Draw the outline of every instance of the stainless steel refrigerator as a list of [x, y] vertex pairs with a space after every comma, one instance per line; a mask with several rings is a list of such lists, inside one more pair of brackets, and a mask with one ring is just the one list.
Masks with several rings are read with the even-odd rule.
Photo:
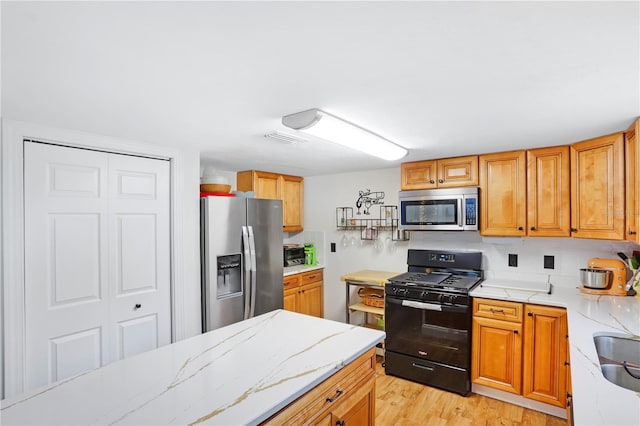
[[201, 197], [202, 312], [202, 325], [205, 332], [283, 307], [283, 262], [282, 201], [262, 199], [220, 196]]

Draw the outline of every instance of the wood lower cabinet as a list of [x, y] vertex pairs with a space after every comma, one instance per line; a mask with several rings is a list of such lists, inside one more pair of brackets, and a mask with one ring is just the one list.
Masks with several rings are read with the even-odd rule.
[[474, 298], [472, 340], [472, 382], [508, 392], [521, 395], [527, 398], [563, 408], [567, 405], [567, 376], [568, 372], [567, 329], [566, 310], [562, 308], [487, 299]]
[[562, 308], [525, 304], [523, 360], [523, 384], [522, 395], [527, 398], [564, 408], [566, 404], [566, 364], [568, 360], [567, 355], [567, 323], [566, 310]]
[[401, 163], [401, 190], [411, 190], [455, 187], [478, 186], [478, 155], [443, 159]]
[[594, 238], [614, 240], [623, 240], [625, 227], [625, 186], [624, 133], [618, 133], [581, 142], [571, 145], [571, 237], [586, 238]]
[[526, 202], [526, 151], [514, 151], [479, 156], [480, 196], [480, 234], [486, 236], [526, 236], [527, 209]]
[[237, 172], [236, 181], [236, 186], [239, 191], [254, 191], [256, 198], [278, 199], [283, 201], [283, 232], [298, 232], [303, 230], [303, 224], [304, 212], [303, 208], [304, 192], [304, 178], [297, 176], [284, 175], [268, 172], [252, 170]]
[[472, 382], [515, 394], [521, 394], [522, 352], [522, 305], [518, 303], [479, 299], [474, 299], [474, 311], [472, 323], [472, 363], [471, 374]]
[[323, 318], [324, 317], [323, 304], [323, 269], [315, 270], [286, 276], [283, 280], [284, 286], [284, 309], [291, 311]]
[[373, 348], [366, 353], [302, 396], [262, 424], [269, 425], [298, 424], [321, 425], [352, 425], [356, 426], [373, 425], [375, 421], [375, 349]]

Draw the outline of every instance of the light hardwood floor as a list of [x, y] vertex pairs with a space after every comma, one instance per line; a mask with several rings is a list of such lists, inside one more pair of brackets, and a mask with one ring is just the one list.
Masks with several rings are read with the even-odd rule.
[[376, 371], [378, 375], [376, 382], [376, 425], [381, 426], [391, 425], [396, 426], [435, 426], [446, 425], [450, 426], [479, 425], [485, 425], [489, 426], [498, 425], [564, 426], [566, 420], [490, 398], [471, 393], [466, 397], [419, 384], [392, 376], [386, 376], [378, 356]]

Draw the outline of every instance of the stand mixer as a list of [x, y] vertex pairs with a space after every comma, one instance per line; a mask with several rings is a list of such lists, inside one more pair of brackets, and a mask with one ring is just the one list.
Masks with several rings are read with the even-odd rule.
[[602, 287], [593, 287], [583, 281], [579, 290], [584, 293], [602, 295], [626, 296], [627, 294], [625, 287], [627, 280], [627, 266], [623, 261], [616, 259], [592, 258], [588, 262], [588, 267], [587, 271], [596, 272], [600, 272], [610, 271], [607, 274], [607, 280]]

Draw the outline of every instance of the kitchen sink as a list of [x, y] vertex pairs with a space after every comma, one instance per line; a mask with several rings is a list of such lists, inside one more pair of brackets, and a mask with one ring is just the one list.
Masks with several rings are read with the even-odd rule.
[[602, 374], [609, 381], [619, 386], [636, 392], [640, 392], [640, 340], [625, 337], [605, 335], [594, 336], [594, 341], [599, 358]]

